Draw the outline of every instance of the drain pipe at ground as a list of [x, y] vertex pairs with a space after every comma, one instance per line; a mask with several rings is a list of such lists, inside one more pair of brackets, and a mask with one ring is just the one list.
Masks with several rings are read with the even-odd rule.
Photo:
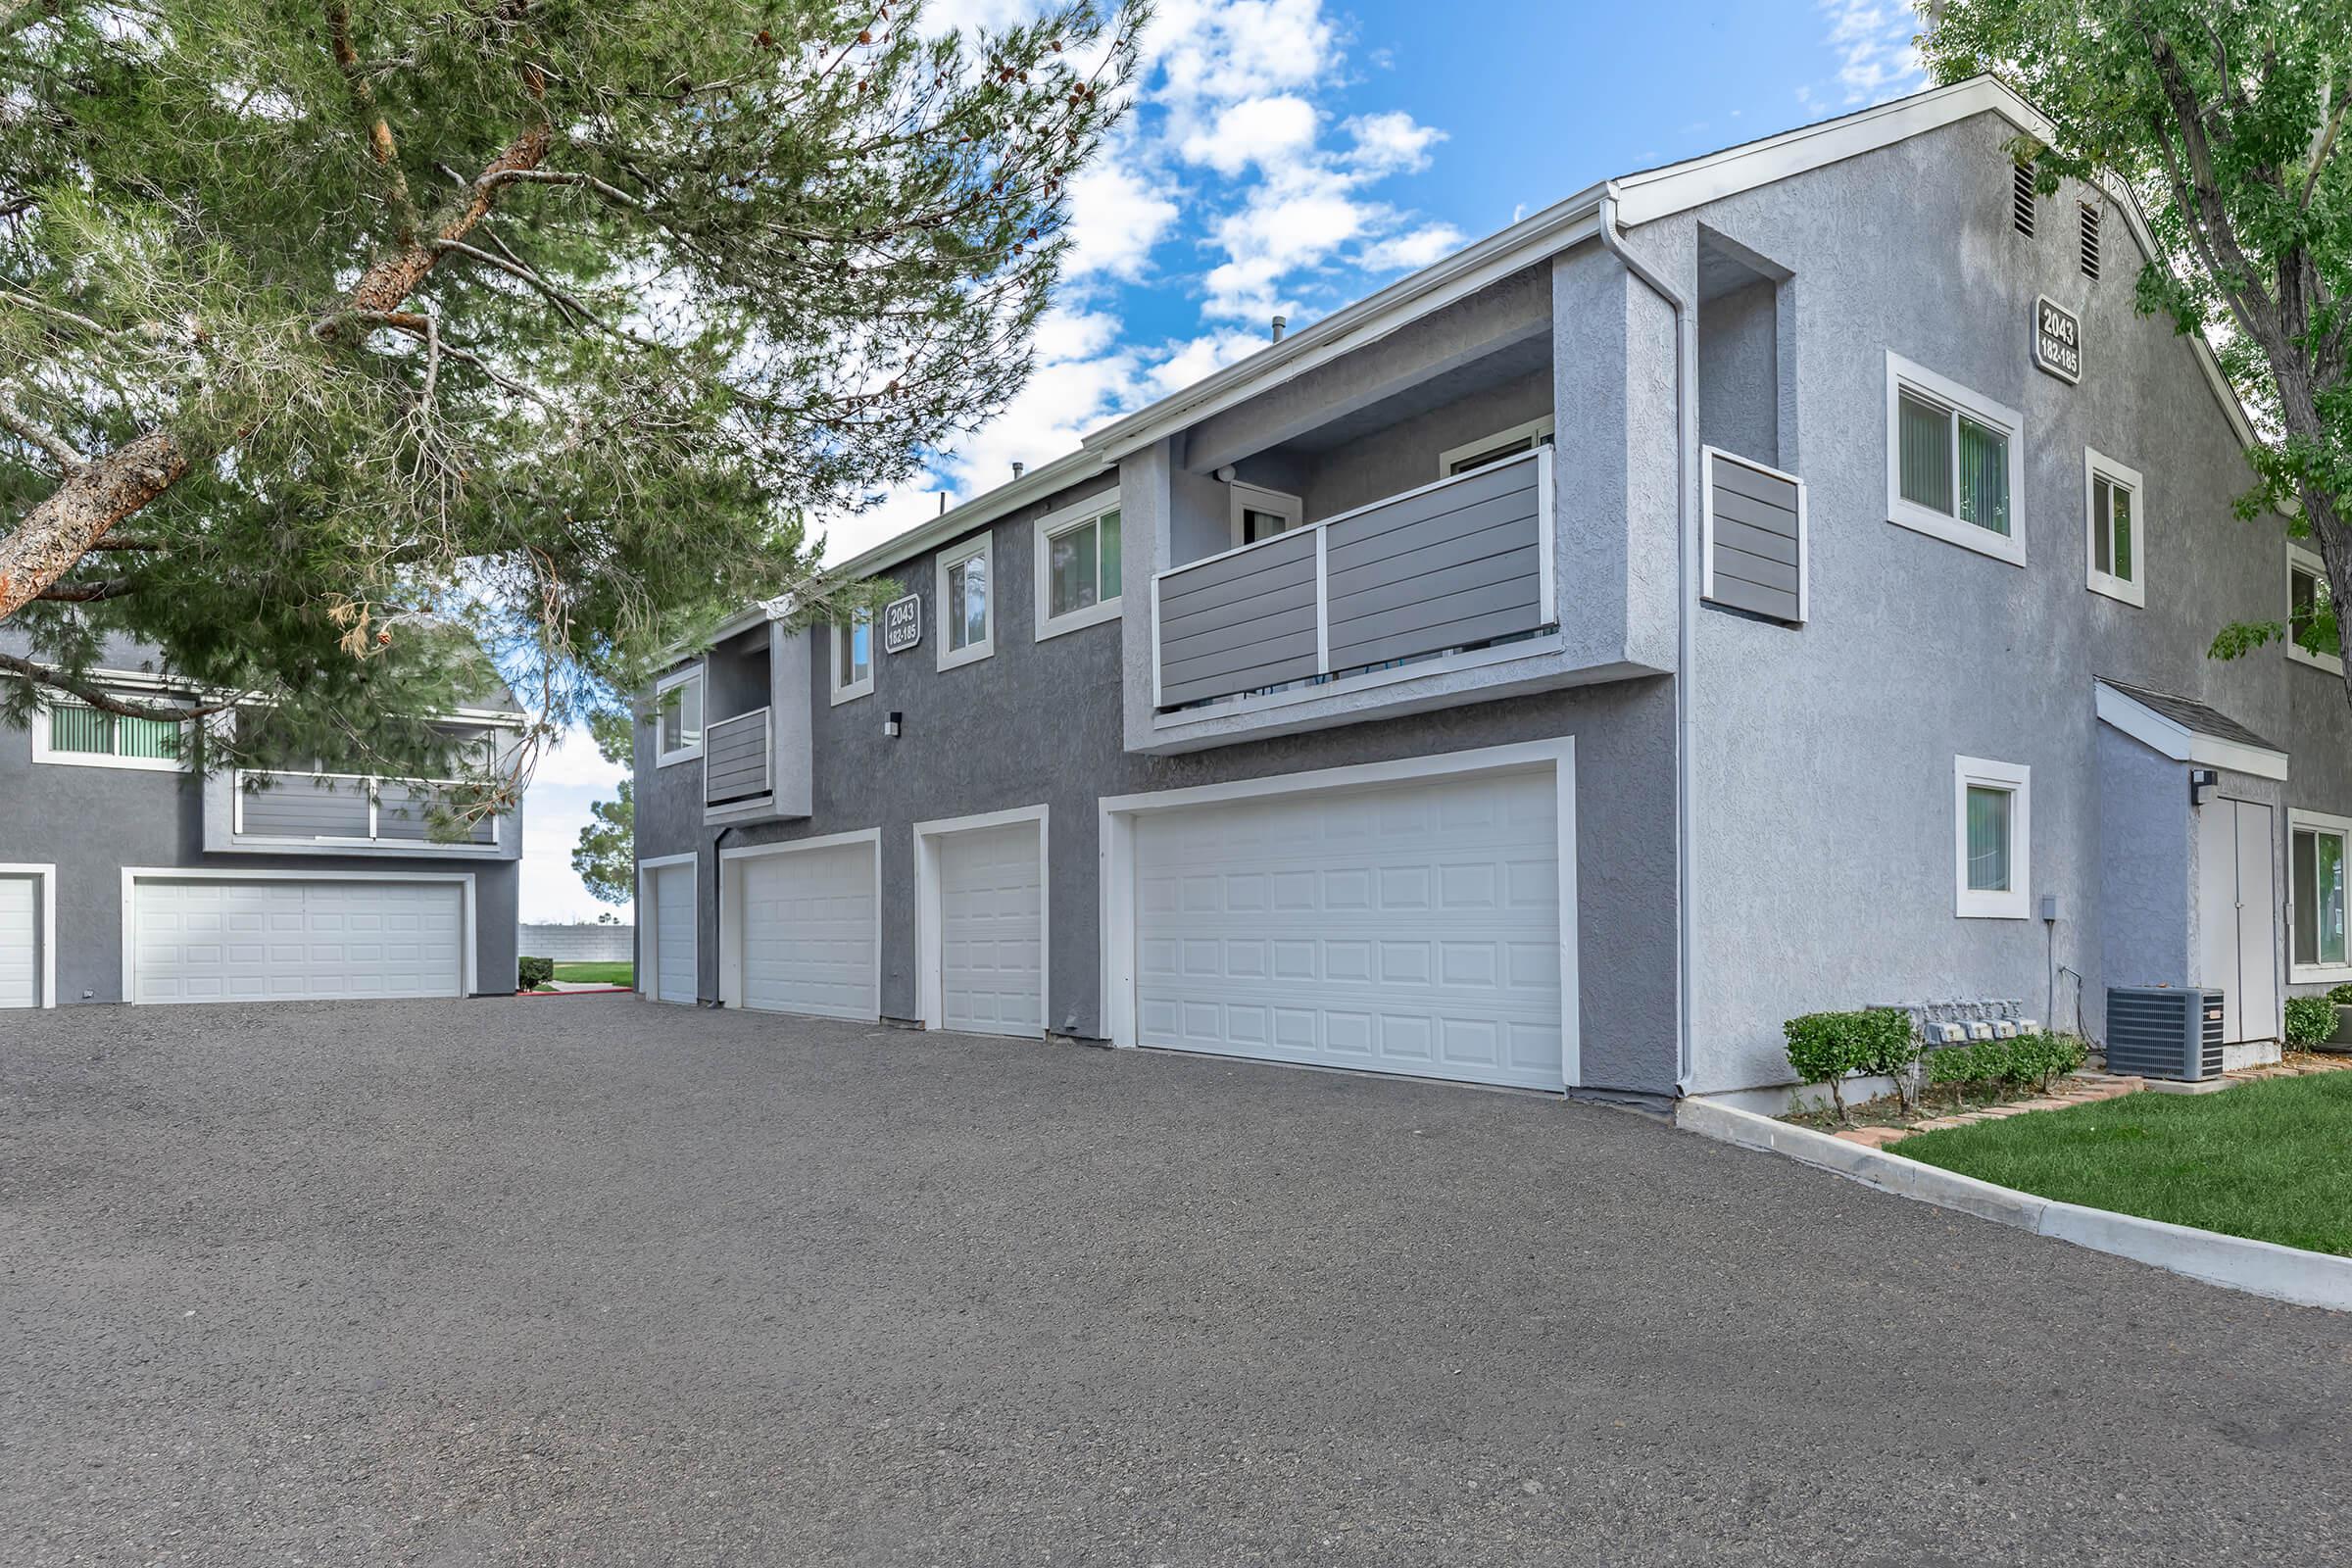
[[1676, 707], [1676, 820], [1678, 857], [1677, 1054], [1676, 1099], [1688, 1097], [1693, 1072], [1692, 1004], [1695, 926], [1691, 784], [1692, 715], [1689, 689], [1692, 674], [1695, 612], [1691, 594], [1692, 568], [1696, 556], [1690, 502], [1696, 455], [1695, 408], [1690, 391], [1695, 377], [1690, 323], [1693, 309], [1688, 298], [1628, 248], [1619, 227], [1617, 186], [1613, 180], [1605, 183], [1599, 204], [1598, 234], [1604, 248], [1672, 309], [1675, 330], [1676, 446], [1678, 563]]

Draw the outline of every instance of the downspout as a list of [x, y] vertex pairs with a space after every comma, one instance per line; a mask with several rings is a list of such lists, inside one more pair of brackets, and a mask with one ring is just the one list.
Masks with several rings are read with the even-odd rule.
[[1695, 936], [1691, 768], [1693, 717], [1690, 696], [1695, 633], [1692, 587], [1697, 549], [1692, 502], [1697, 450], [1693, 387], [1695, 370], [1691, 324], [1695, 305], [1626, 246], [1618, 223], [1618, 187], [1613, 179], [1605, 184], [1599, 201], [1598, 233], [1602, 246], [1672, 309], [1675, 326], [1678, 560], [1676, 708], [1676, 805], [1678, 925], [1677, 991], [1678, 1099], [1689, 1096], [1693, 1072], [1692, 1005]]

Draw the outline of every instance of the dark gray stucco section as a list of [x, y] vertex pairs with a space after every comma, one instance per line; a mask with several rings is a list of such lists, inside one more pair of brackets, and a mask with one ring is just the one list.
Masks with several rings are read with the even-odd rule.
[[2114, 985], [2185, 985], [2197, 966], [2189, 898], [2196, 886], [2195, 838], [2187, 789], [2187, 765], [2165, 757], [2111, 727], [2100, 725], [2096, 738], [2102, 857], [2100, 883], [2103, 971]]
[[[511, 995], [514, 976], [519, 867], [517, 859], [345, 855], [283, 855], [205, 852], [205, 781], [195, 775], [32, 762], [29, 733], [0, 725], [0, 862], [54, 863], [56, 870], [58, 1003], [122, 1002], [122, 872], [124, 867], [164, 866], [215, 871], [288, 870], [329, 879], [339, 872], [468, 872], [475, 878], [476, 986], [485, 994]], [[501, 832], [520, 843], [521, 813], [501, 820]]]
[[[2312, 696], [2326, 680], [2272, 652], [2227, 663], [2205, 652], [2224, 622], [2280, 614], [2284, 566], [2278, 521], [2234, 522], [2230, 504], [2251, 478], [2242, 451], [2187, 343], [2134, 309], [2128, 227], [2110, 212], [2109, 266], [2096, 284], [2080, 276], [2071, 220], [2027, 239], [2009, 227], [2007, 123], [1985, 116], [1643, 227], [1631, 243], [1689, 287], [1703, 224], [1784, 269], [1781, 382], [1801, 414], [1809, 496], [1811, 622], [1799, 631], [1700, 611], [1689, 693], [1693, 711], [1693, 1087], [1702, 1092], [1786, 1082], [1779, 1023], [1799, 1012], [1881, 1002], [2010, 998], [2041, 1012], [2051, 959], [2085, 976], [2084, 1021], [2096, 1038], [2108, 977], [2136, 979], [2173, 961], [2180, 918], [2127, 907], [2107, 931], [2101, 849], [2106, 810], [2092, 676], [2105, 674], [2205, 701], [2293, 753], [2289, 803], [2344, 798], [2347, 749], [2340, 693], [2331, 723]], [[2022, 413], [2027, 426], [2018, 520], [2030, 563], [2023, 569], [1886, 521], [1886, 353], [1890, 350]], [[1962, 919], [1954, 914], [1954, 758], [1962, 755], [2032, 766], [2032, 893], [2060, 897], [2059, 921]], [[2085, 588], [2084, 448], [2144, 472], [2147, 599], [2143, 610]], [[2026, 335], [2037, 293], [2080, 314], [2087, 340], [2084, 375], [2073, 386], [2032, 368]], [[2161, 928], [2162, 951], [2137, 952]]]
[[[916, 1015], [912, 824], [1043, 803], [1050, 808], [1050, 1028], [1089, 1039], [1101, 1036], [1098, 808], [1102, 797], [1449, 752], [1562, 735], [1576, 735], [1582, 1057], [1586, 1088], [1670, 1094], [1675, 1073], [1672, 688], [1662, 677], [1536, 695], [1166, 758], [1126, 752], [1120, 700], [1122, 628], [1115, 620], [1038, 643], [1033, 636], [1031, 521], [1103, 486], [1099, 480], [994, 524], [995, 655], [944, 672], [936, 669], [933, 556], [903, 564], [891, 575], [925, 601], [925, 643], [911, 653], [879, 656], [874, 695], [833, 707], [823, 652], [809, 662], [814, 812], [807, 822], [768, 822], [724, 830], [727, 848], [879, 827], [882, 858], [882, 1011], [893, 1018]], [[700, 988], [707, 999], [717, 995], [715, 856], [721, 831], [702, 822], [699, 763], [654, 767], [650, 726], [639, 727], [636, 778], [639, 858], [698, 852]], [[884, 738], [884, 716], [903, 712], [904, 736]], [[1136, 604], [1139, 582], [1130, 574], [1127, 603]]]

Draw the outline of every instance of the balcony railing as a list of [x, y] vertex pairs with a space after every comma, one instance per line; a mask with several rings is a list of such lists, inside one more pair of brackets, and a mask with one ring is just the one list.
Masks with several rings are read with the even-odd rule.
[[[235, 779], [234, 832], [242, 839], [358, 848], [496, 848], [500, 822], [495, 814], [458, 825], [458, 837], [436, 837], [435, 808], [457, 785], [457, 781], [388, 780], [366, 775], [239, 771]], [[249, 788], [253, 780], [267, 780], [267, 788]]]
[[1528, 633], [1554, 622], [1551, 450], [1539, 449], [1154, 575], [1155, 706], [1163, 710], [1345, 675]]
[[739, 805], [771, 794], [769, 766], [769, 708], [761, 708], [710, 724], [705, 731], [704, 745], [706, 808]]

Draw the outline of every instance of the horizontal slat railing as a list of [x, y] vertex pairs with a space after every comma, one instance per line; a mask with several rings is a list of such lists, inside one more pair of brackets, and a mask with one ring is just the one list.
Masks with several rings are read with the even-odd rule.
[[756, 799], [770, 793], [769, 764], [769, 709], [764, 707], [707, 725], [704, 737], [707, 807], [718, 807]]
[[1439, 653], [1538, 629], [1555, 618], [1550, 564], [1551, 450], [1542, 448], [1154, 576], [1156, 706], [1165, 709]]
[[1702, 594], [1709, 601], [1786, 623], [1800, 624], [1807, 618], [1805, 541], [1805, 488], [1802, 479], [1710, 446], [1702, 452], [1706, 546]]
[[[465, 825], [463, 837], [451, 841], [436, 837], [434, 807], [460, 785], [456, 780], [390, 780], [368, 775], [239, 769], [235, 777], [234, 832], [244, 838], [357, 847], [456, 845], [491, 848], [498, 844], [498, 819], [493, 814]], [[266, 788], [249, 788], [251, 780], [267, 780]]]

